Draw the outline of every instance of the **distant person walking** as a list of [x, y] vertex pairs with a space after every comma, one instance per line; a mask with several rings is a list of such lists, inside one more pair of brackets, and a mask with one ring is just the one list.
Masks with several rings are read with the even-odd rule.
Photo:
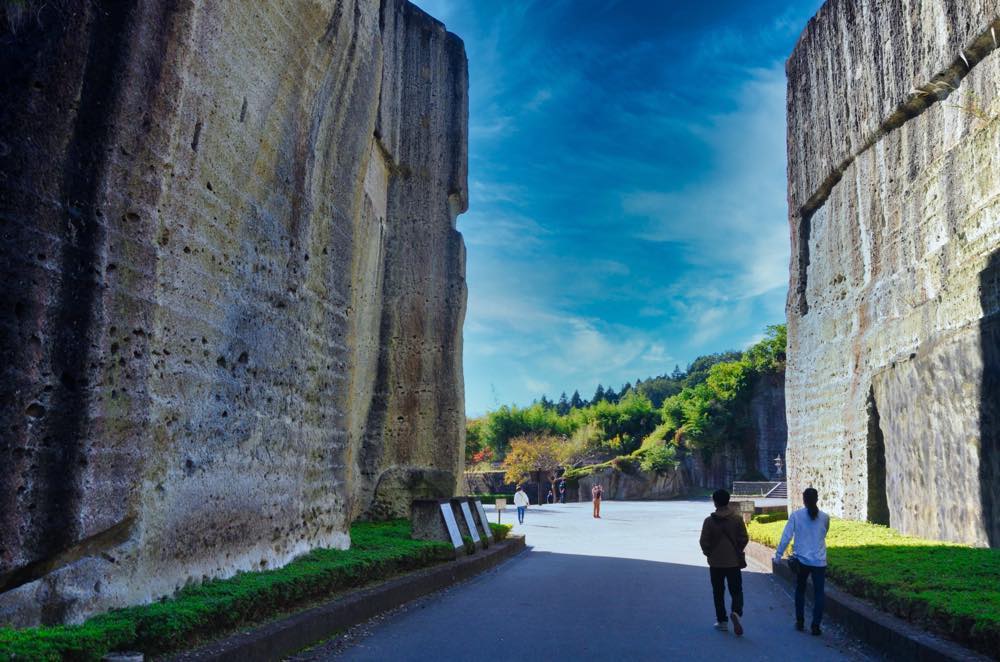
[[595, 484], [592, 488], [593, 514], [593, 518], [601, 518], [600, 512], [601, 508], [601, 503], [603, 496], [603, 487], [599, 484]]
[[826, 538], [830, 525], [830, 516], [818, 509], [818, 491], [810, 487], [803, 491], [804, 508], [795, 511], [789, 516], [775, 555], [775, 560], [779, 562], [789, 544], [794, 541], [793, 552], [787, 564], [796, 576], [795, 606], [796, 630], [804, 631], [805, 596], [807, 581], [811, 575], [814, 590], [811, 634], [817, 636], [822, 634], [821, 626], [825, 600]]
[[560, 481], [558, 490], [559, 492], [559, 503], [565, 504], [565, 494], [566, 492], [565, 481]]
[[519, 524], [523, 524], [526, 511], [529, 504], [529, 497], [523, 489], [523, 486], [519, 486], [514, 496], [514, 504], [516, 507]]
[[554, 503], [554, 493], [552, 489], [549, 489], [548, 494], [547, 492], [546, 500], [547, 504], [551, 504], [550, 505]]
[[725, 587], [727, 583], [732, 603], [731, 617], [735, 634], [741, 637], [743, 633], [742, 621], [744, 601], [741, 568], [746, 567], [744, 551], [749, 539], [742, 515], [729, 505], [730, 493], [722, 488], [713, 493], [712, 497], [716, 510], [704, 520], [700, 540], [700, 546], [708, 561], [716, 615], [715, 629], [728, 632], [728, 621], [725, 603]]

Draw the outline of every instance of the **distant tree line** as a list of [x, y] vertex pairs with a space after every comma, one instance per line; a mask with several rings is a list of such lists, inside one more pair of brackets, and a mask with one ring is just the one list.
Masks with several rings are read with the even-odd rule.
[[752, 431], [749, 404], [753, 384], [760, 376], [785, 370], [786, 326], [768, 326], [765, 338], [743, 352], [731, 351], [698, 357], [683, 371], [676, 365], [672, 373], [624, 384], [620, 389], [599, 385], [591, 398], [584, 401], [577, 390], [568, 398], [564, 392], [555, 403], [545, 395], [528, 406], [505, 405], [467, 423], [467, 460], [471, 464], [486, 457], [498, 461], [506, 459], [513, 445], [517, 449], [509, 462], [508, 474], [526, 473], [532, 457], [545, 458], [547, 472], [555, 460], [563, 467], [578, 467], [613, 461], [661, 469], [668, 467], [681, 453], [700, 452], [707, 459], [722, 448], [739, 446]]

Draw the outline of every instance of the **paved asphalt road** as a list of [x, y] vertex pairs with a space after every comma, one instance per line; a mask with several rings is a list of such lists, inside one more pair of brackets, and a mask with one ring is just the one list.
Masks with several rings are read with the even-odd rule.
[[[876, 659], [872, 653], [828, 623], [822, 638], [793, 630], [793, 605], [788, 591], [768, 574], [744, 570], [746, 634], [741, 638], [713, 630], [714, 615], [707, 567], [697, 542], [702, 521], [711, 509], [708, 501], [673, 501], [669, 502], [605, 502], [601, 520], [591, 518], [589, 503], [531, 507], [524, 525], [514, 530], [527, 536], [528, 551], [473, 580], [415, 602], [302, 655], [301, 660], [476, 660], [533, 662], [537, 660], [716, 660], [821, 660]], [[513, 511], [506, 512], [504, 522], [516, 521]]]

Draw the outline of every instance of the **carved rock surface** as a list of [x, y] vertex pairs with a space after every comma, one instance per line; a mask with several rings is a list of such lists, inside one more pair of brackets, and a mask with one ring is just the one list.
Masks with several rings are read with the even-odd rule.
[[465, 445], [461, 334], [466, 298], [464, 245], [454, 220], [467, 207], [467, 65], [462, 41], [406, 0], [192, 3], [141, 1], [4, 4], [0, 18], [0, 371], [0, 624], [77, 621], [99, 610], [156, 599], [192, 581], [281, 565], [315, 546], [348, 546], [348, 524], [358, 515], [405, 516], [411, 487], [427, 498], [453, 495]]
[[889, 523], [905, 533], [977, 544], [1000, 545], [1000, 331], [1000, 58], [1000, 4], [995, 0], [829, 0], [807, 27], [788, 63], [789, 199], [792, 253], [788, 307], [789, 341], [787, 380], [789, 492], [795, 504], [806, 486], [818, 487], [822, 506], [837, 515]]

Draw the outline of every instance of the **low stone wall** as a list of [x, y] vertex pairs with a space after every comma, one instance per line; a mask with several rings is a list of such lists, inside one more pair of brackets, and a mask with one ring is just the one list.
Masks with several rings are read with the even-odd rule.
[[653, 500], [674, 498], [685, 494], [690, 488], [690, 484], [686, 481], [684, 472], [677, 470], [665, 473], [639, 471], [634, 474], [628, 474], [612, 468], [607, 468], [579, 479], [575, 491], [567, 485], [567, 501], [591, 501], [591, 488], [597, 483], [604, 487], [604, 499], [619, 500]]

